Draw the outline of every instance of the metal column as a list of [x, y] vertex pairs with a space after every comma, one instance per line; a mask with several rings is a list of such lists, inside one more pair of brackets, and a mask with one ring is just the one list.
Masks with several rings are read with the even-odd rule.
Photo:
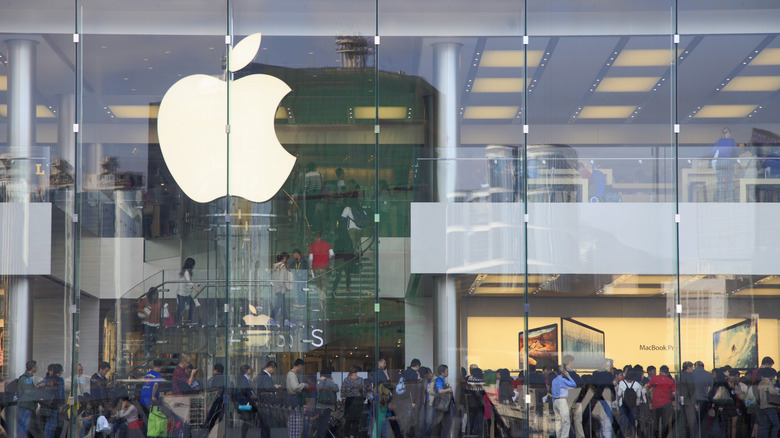
[[[32, 150], [36, 143], [35, 123], [36, 107], [34, 95], [36, 75], [36, 41], [22, 39], [12, 39], [6, 41], [8, 48], [8, 138], [12, 153], [17, 159], [17, 167], [13, 174], [15, 189], [9, 197], [10, 202], [28, 204], [30, 200], [30, 190], [32, 178], [32, 169], [26, 158], [31, 156]], [[14, 276], [9, 279], [8, 303], [6, 321], [8, 355], [5, 360], [8, 376], [14, 378], [25, 372], [25, 361], [32, 359], [32, 311], [33, 301], [32, 278], [21, 276]], [[24, 228], [17, 232], [28, 232]], [[27, 253], [32, 257], [32, 249]]]
[[[433, 44], [434, 58], [434, 85], [438, 91], [438, 102], [435, 110], [438, 142], [437, 143], [438, 160], [437, 167], [437, 202], [452, 202], [455, 191], [456, 171], [456, 148], [460, 145], [459, 112], [459, 76], [461, 44], [452, 41]], [[458, 345], [458, 299], [456, 287], [456, 278], [445, 275], [434, 278], [435, 296], [435, 344], [434, 368], [440, 364], [445, 364], [450, 368], [449, 383], [455, 387], [459, 377]]]

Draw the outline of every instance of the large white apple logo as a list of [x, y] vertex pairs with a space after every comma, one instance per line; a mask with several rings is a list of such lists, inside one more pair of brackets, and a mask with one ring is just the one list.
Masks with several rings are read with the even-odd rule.
[[[228, 82], [206, 75], [192, 75], [177, 81], [167, 92], [162, 100], [158, 115], [158, 137], [164, 159], [173, 177], [188, 197], [202, 204], [227, 195], [228, 143], [229, 147], [230, 193], [254, 202], [265, 202], [277, 193], [293, 168], [296, 158], [288, 153], [278, 141], [274, 127], [275, 114], [281, 99], [292, 90], [280, 79], [268, 75], [256, 74]], [[230, 51], [230, 72], [239, 70], [251, 62], [260, 46], [261, 37], [259, 33], [246, 37]], [[230, 133], [226, 133], [226, 125], [230, 125]]]

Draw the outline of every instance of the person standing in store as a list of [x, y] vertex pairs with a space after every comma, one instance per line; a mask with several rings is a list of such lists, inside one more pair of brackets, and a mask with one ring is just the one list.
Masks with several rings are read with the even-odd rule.
[[90, 394], [94, 408], [102, 415], [106, 415], [109, 410], [109, 402], [110, 398], [108, 389], [109, 383], [106, 377], [111, 368], [109, 363], [104, 361], [99, 364], [97, 373], [93, 374], [90, 380]]
[[690, 437], [696, 437], [698, 433], [698, 420], [696, 414], [696, 410], [695, 406], [696, 400], [695, 386], [693, 378], [694, 363], [687, 361], [683, 363], [678, 386], [679, 390], [679, 394], [682, 399], [683, 410], [688, 428]]
[[283, 252], [276, 256], [276, 262], [272, 268], [272, 287], [274, 294], [274, 305], [271, 314], [271, 318], [278, 322], [283, 322], [285, 326], [289, 326], [291, 322], [287, 319], [286, 302], [287, 293], [292, 289], [292, 273], [288, 270], [287, 265], [289, 258], [289, 253]]
[[25, 438], [29, 429], [31, 419], [38, 406], [35, 400], [37, 399], [37, 392], [33, 376], [37, 371], [37, 361], [31, 360], [26, 362], [25, 367], [27, 371], [18, 378], [18, 395], [19, 393], [17, 416], [17, 437]]
[[[452, 412], [451, 411], [437, 411], [432, 424], [431, 437], [436, 438], [443, 436], [449, 436], [450, 419]], [[434, 381], [435, 395], [450, 394], [450, 399], [454, 401], [454, 389], [448, 384], [446, 380], [449, 374], [447, 365], [441, 364], [437, 369], [438, 375]], [[451, 401], [451, 407], [454, 405]]]
[[767, 367], [758, 369], [758, 377], [761, 379], [757, 387], [759, 395], [758, 398], [759, 403], [758, 416], [758, 438], [776, 438], [780, 429], [780, 423], [776, 406], [773, 405], [768, 402], [768, 396], [780, 394], [777, 387], [773, 384], [772, 380], [778, 375], [772, 367]]
[[361, 368], [352, 365], [347, 376], [344, 380], [341, 389], [342, 397], [345, 401], [345, 409], [344, 413], [345, 427], [345, 436], [352, 438], [358, 437], [359, 433], [363, 410], [363, 403], [365, 396], [365, 381], [357, 375]]
[[190, 367], [192, 359], [188, 354], [183, 354], [180, 358], [179, 362], [173, 373], [172, 391], [173, 395], [181, 395], [191, 391], [191, 385], [195, 380], [195, 376], [198, 370]]
[[551, 386], [551, 392], [553, 400], [553, 406], [555, 417], [555, 426], [556, 438], [568, 438], [570, 431], [570, 412], [567, 400], [569, 389], [575, 389], [577, 385], [568, 372], [565, 367], [561, 367], [557, 372], [557, 376], [553, 380]]
[[356, 198], [347, 198], [347, 204], [344, 208], [341, 214], [341, 220], [346, 222], [346, 229], [352, 244], [353, 252], [359, 258], [361, 254], [361, 245], [362, 231], [361, 227], [357, 224], [355, 216], [357, 210], [361, 208]]
[[317, 431], [316, 438], [325, 438], [327, 435], [329, 423], [333, 412], [336, 408], [337, 402], [337, 393], [339, 389], [338, 385], [332, 380], [332, 368], [326, 367], [321, 370], [319, 381], [316, 386], [317, 398], [316, 407], [318, 416]]
[[185, 307], [188, 307], [188, 314], [187, 323], [192, 323], [193, 316], [195, 309], [195, 304], [194, 297], [200, 294], [201, 290], [192, 282], [193, 273], [193, 269], [195, 265], [195, 260], [191, 257], [186, 259], [182, 268], [179, 274], [179, 282], [177, 286], [177, 320], [181, 325], [185, 324], [183, 317]]
[[307, 283], [309, 272], [309, 264], [307, 260], [302, 257], [301, 249], [293, 249], [292, 258], [288, 264], [288, 270], [292, 273], [293, 285], [292, 289], [297, 300], [295, 305], [303, 307], [307, 304]]
[[656, 426], [660, 422], [659, 436], [662, 438], [666, 437], [672, 416], [674, 412], [675, 400], [675, 383], [669, 374], [669, 367], [663, 364], [659, 369], [659, 374], [652, 377], [645, 387], [645, 391], [651, 391], [652, 396], [651, 409], [653, 420], [653, 425]]
[[713, 385], [714, 381], [712, 373], [706, 370], [702, 361], [695, 361], [695, 367], [691, 373], [694, 387], [695, 399], [696, 402], [695, 407], [698, 417], [697, 430], [702, 433], [707, 430], [708, 415], [710, 404], [708, 394]]
[[328, 271], [330, 267], [330, 261], [336, 256], [330, 244], [322, 239], [321, 231], [314, 234], [315, 241], [310, 245], [308, 257], [316, 285], [319, 291], [319, 295], [321, 306], [324, 309], [324, 303], [327, 296], [328, 288]]
[[285, 379], [286, 387], [286, 405], [290, 411], [288, 418], [288, 434], [289, 438], [299, 438], [303, 430], [303, 413], [302, 409], [303, 401], [303, 391], [308, 388], [308, 385], [302, 381], [300, 374], [303, 370], [305, 362], [299, 358], [295, 360], [292, 368], [288, 372]]
[[722, 137], [716, 141], [712, 149], [713, 159], [713, 168], [716, 174], [716, 178], [717, 184], [715, 194], [715, 202], [732, 202], [734, 198], [734, 175], [735, 163], [732, 159], [737, 156], [736, 144], [735, 140], [731, 137], [731, 129], [725, 126], [722, 131]]
[[142, 321], [142, 325], [144, 340], [145, 352], [148, 358], [152, 347], [157, 341], [157, 335], [160, 325], [160, 318], [162, 311], [162, 302], [158, 297], [158, 291], [156, 287], [150, 288], [145, 297], [141, 300], [139, 313], [145, 316]]
[[163, 362], [159, 359], [155, 359], [152, 364], [152, 369], [145, 375], [139, 403], [142, 408], [147, 414], [151, 411], [151, 407], [159, 401], [160, 384], [163, 380], [161, 374]]
[[212, 373], [212, 377], [208, 379], [206, 386], [207, 390], [213, 389], [217, 390], [225, 388], [225, 383], [224, 366], [220, 363], [216, 363], [213, 368]]
[[[237, 406], [239, 419], [241, 420], [241, 437], [246, 438], [250, 429], [253, 424], [257, 407], [258, 398], [255, 392], [252, 388], [252, 368], [246, 364], [241, 366], [239, 374], [236, 378], [236, 388], [233, 394], [235, 402]], [[270, 438], [270, 430], [261, 423], [261, 438]]]

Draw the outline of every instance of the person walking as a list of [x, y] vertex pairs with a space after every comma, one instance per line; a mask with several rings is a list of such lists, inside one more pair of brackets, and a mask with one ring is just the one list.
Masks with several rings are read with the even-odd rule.
[[365, 381], [357, 375], [361, 368], [353, 365], [349, 370], [348, 375], [344, 381], [341, 389], [342, 397], [345, 401], [345, 411], [344, 415], [345, 423], [345, 437], [354, 438], [359, 435], [360, 424], [362, 419], [363, 406], [363, 402], [365, 398]]
[[188, 316], [185, 323], [192, 323], [195, 307], [195, 302], [194, 297], [200, 294], [201, 290], [192, 281], [193, 275], [193, 271], [196, 261], [191, 257], [186, 259], [181, 270], [178, 275], [179, 277], [179, 282], [177, 286], [177, 318], [178, 323], [184, 325], [185, 321], [183, 318], [185, 308], [188, 308]]
[[332, 414], [336, 409], [337, 401], [337, 395], [339, 388], [332, 378], [332, 368], [326, 367], [321, 371], [319, 380], [316, 386], [317, 398], [316, 406], [318, 418], [317, 422], [317, 433], [316, 438], [324, 438], [328, 436], [328, 427]]

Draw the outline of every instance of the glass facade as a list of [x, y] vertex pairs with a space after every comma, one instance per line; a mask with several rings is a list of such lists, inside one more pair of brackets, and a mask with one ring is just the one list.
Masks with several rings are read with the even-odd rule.
[[8, 436], [87, 436], [104, 415], [118, 435], [179, 436], [476, 436], [777, 437], [776, 409], [763, 394], [775, 387], [769, 371], [780, 358], [780, 240], [776, 224], [780, 206], [780, 6], [774, 0], [657, 0], [524, 2], [295, 0], [290, 2], [141, 0], [136, 2], [12, 0], [0, 3], [0, 314], [3, 396], [1, 426]]

